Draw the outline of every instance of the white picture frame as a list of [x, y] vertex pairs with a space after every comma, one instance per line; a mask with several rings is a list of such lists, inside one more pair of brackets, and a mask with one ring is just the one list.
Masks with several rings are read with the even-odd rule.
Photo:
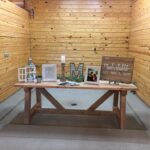
[[42, 81], [57, 81], [57, 65], [55, 64], [42, 64]]
[[93, 84], [99, 84], [100, 76], [100, 66], [86, 66], [86, 70], [84, 79], [84, 83]]
[[22, 68], [18, 68], [18, 81], [21, 82], [27, 82], [27, 71], [26, 67]]

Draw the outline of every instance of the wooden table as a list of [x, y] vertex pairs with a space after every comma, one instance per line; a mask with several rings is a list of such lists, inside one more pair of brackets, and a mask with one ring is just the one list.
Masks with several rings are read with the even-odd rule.
[[[62, 114], [83, 115], [115, 115], [117, 118], [120, 128], [123, 129], [126, 127], [126, 96], [128, 91], [132, 90], [136, 90], [137, 88], [135, 85], [131, 84], [122, 84], [116, 85], [112, 84], [108, 84], [108, 82], [102, 81], [100, 81], [99, 85], [93, 85], [81, 83], [79, 86], [59, 85], [58, 86], [58, 82], [52, 82], [32, 83], [16, 83], [15, 86], [18, 87], [24, 88], [25, 93], [25, 97], [24, 114], [24, 124], [31, 124], [32, 117], [38, 112], [39, 113], [43, 112], [44, 113]], [[46, 90], [46, 88], [59, 88], [78, 89], [82, 89], [101, 90], [105, 90], [108, 91], [97, 100], [86, 110], [82, 110], [66, 109]], [[112, 94], [113, 96], [113, 102], [112, 111], [103, 111], [97, 110], [95, 109], [99, 106], [111, 96]], [[44, 95], [56, 108], [57, 109], [43, 108], [42, 109], [41, 101], [41, 95]], [[31, 109], [31, 91], [32, 87], [36, 89], [36, 103]]]

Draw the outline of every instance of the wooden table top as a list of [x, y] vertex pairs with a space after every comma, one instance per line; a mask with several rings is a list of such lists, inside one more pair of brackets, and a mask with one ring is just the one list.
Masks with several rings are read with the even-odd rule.
[[94, 89], [109, 90], [135, 90], [138, 88], [135, 85], [131, 84], [119, 83], [119, 85], [111, 84], [110, 85], [108, 81], [104, 81], [100, 80], [98, 85], [91, 84], [87, 84], [83, 82], [78, 85], [74, 86], [66, 85], [59, 85], [60, 82], [59, 81], [53, 82], [49, 82], [33, 83], [28, 83], [20, 82], [15, 84], [16, 87], [29, 88], [62, 88], [77, 89]]

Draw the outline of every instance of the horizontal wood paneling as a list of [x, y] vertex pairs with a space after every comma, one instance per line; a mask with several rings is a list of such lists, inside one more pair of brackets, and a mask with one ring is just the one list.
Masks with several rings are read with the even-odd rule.
[[70, 62], [83, 63], [86, 65], [100, 65], [101, 61], [101, 57], [104, 55], [121, 56], [127, 56], [130, 24], [131, 0], [74, 0], [37, 0], [32, 0], [33, 5], [35, 13], [34, 19], [30, 19], [31, 41], [31, 54], [35, 63], [40, 65], [44, 63], [53, 63], [60, 64], [60, 55], [64, 53], [66, 56], [67, 62], [66, 66], [68, 72], [68, 67]]
[[[134, 79], [137, 83], [138, 89], [138, 94], [146, 103], [150, 105], [150, 60], [150, 19], [149, 21], [150, 13], [150, 5], [149, 0], [74, 0], [32, 0], [33, 5], [35, 12], [35, 17], [30, 19], [30, 25], [31, 35], [29, 35], [28, 16], [27, 12], [19, 8], [11, 3], [4, 0], [0, 0], [0, 66], [0, 74], [2, 82], [0, 82], [0, 100], [1, 100], [17, 89], [12, 88], [12, 85], [16, 79], [16, 68], [25, 64], [29, 53], [30, 43], [31, 45], [31, 53], [34, 63], [40, 65], [44, 63], [57, 63], [60, 71], [60, 54], [66, 54], [67, 60], [67, 72], [69, 67], [69, 62], [81, 63], [85, 63], [85, 65], [99, 65], [101, 62], [101, 57], [105, 55], [114, 56], [126, 56], [135, 57]], [[6, 50], [10, 52], [10, 58], [4, 59], [3, 55]], [[130, 19], [132, 21], [130, 27]], [[29, 40], [29, 36], [31, 37], [31, 41]], [[131, 14], [131, 8], [132, 10], [132, 17]]]
[[138, 94], [146, 103], [150, 105], [150, 5], [149, 0], [135, 0], [133, 4], [132, 16], [131, 29], [130, 37], [129, 52], [129, 56], [131, 56], [135, 57], [134, 77], [134, 79], [137, 83], [138, 89]]
[[[27, 58], [29, 57], [30, 41], [29, 36], [30, 38], [29, 31], [29, 22], [28, 13], [24, 10], [18, 7], [10, 2], [6, 0], [0, 0], [0, 101], [4, 100], [7, 97], [13, 93], [18, 89], [13, 87], [14, 84], [17, 80], [17, 68], [23, 66], [27, 63]], [[4, 52], [8, 52], [10, 56], [8, 57], [10, 58], [4, 58]]]

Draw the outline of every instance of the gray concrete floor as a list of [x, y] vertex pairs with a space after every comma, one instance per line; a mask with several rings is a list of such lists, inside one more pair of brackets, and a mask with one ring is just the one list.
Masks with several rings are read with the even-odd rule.
[[[139, 123], [145, 124], [146, 130], [144, 131], [131, 131], [109, 130], [103, 133], [104, 140], [100, 139], [88, 139], [86, 138], [88, 135], [78, 138], [77, 139], [73, 138], [68, 139], [64, 138], [66, 134], [65, 133], [56, 139], [48, 136], [51, 132], [45, 137], [39, 136], [43, 134], [39, 131], [40, 129], [34, 126], [30, 126], [31, 128], [30, 132], [32, 133], [29, 137], [25, 136], [25, 132], [21, 132], [20, 126], [13, 126], [10, 128], [14, 128], [14, 132], [5, 131], [5, 126], [11, 122], [14, 118], [18, 114], [23, 110], [24, 103], [23, 102], [23, 98], [24, 94], [22, 89], [18, 92], [10, 97], [5, 101], [0, 104], [0, 146], [1, 144], [0, 150], [9, 150], [9, 149], [13, 150], [20, 149], [25, 150], [23, 149], [29, 150], [27, 149], [45, 150], [51, 149], [58, 150], [64, 150], [69, 148], [71, 150], [83, 149], [90, 150], [88, 149], [95, 150], [107, 150], [111, 149], [118, 150], [125, 150], [129, 149], [136, 150], [140, 149], [146, 150], [150, 149], [150, 143], [148, 142], [138, 142], [139, 138], [135, 138], [141, 136], [140, 140], [145, 141], [146, 138], [149, 141], [149, 137], [144, 137], [141, 135], [146, 133], [150, 137], [150, 108], [143, 103], [137, 96], [131, 93], [128, 93], [127, 100], [127, 113], [132, 113], [135, 117]], [[52, 89], [48, 90], [59, 100], [59, 102], [67, 108], [81, 109], [85, 109], [99, 97], [99, 95], [104, 93], [106, 91], [86, 90]], [[108, 110], [112, 108], [112, 100], [111, 98], [98, 109], [103, 109]], [[43, 101], [43, 107], [54, 107], [48, 103], [50, 102]], [[116, 135], [123, 136], [121, 141], [118, 137], [118, 139], [114, 141], [114, 132]], [[24, 126], [23, 130], [28, 132], [29, 128], [28, 126]], [[131, 141], [131, 133], [134, 137], [136, 142]], [[96, 132], [97, 132], [95, 128], [91, 132], [94, 136]], [[107, 132], [111, 134], [109, 134], [109, 139], [104, 137], [108, 137], [104, 134]], [[33, 90], [33, 95], [32, 99], [35, 99], [35, 93]], [[71, 103], [77, 103], [77, 106], [72, 106]], [[100, 133], [106, 130], [100, 129]], [[46, 129], [48, 133], [49, 128], [46, 128]], [[80, 129], [82, 133], [82, 131], [86, 129]], [[37, 139], [37, 133], [39, 134]], [[127, 138], [129, 140], [123, 140]], [[87, 129], [89, 131], [92, 129]], [[72, 136], [75, 134], [73, 132]], [[24, 148], [21, 146], [24, 145]], [[36, 139], [34, 136], [36, 135]]]

